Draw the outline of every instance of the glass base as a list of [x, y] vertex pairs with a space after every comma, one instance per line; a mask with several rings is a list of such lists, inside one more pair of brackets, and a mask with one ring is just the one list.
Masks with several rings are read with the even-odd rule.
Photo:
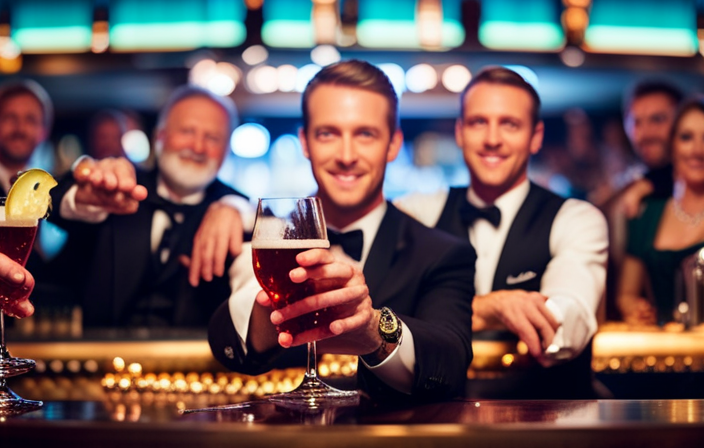
[[10, 388], [3, 384], [0, 388], [0, 417], [4, 417], [18, 415], [26, 413], [40, 409], [43, 405], [43, 401], [38, 401], [23, 399], [13, 392]]
[[32, 370], [35, 366], [35, 360], [10, 357], [8, 358], [0, 358], [0, 378], [5, 378], [20, 375]]
[[313, 410], [329, 406], [351, 406], [359, 404], [360, 396], [358, 391], [354, 391], [340, 390], [332, 387], [323, 382], [316, 377], [305, 376], [303, 381], [295, 390], [285, 393], [271, 395], [266, 398], [268, 401], [289, 409], [296, 409], [300, 410], [309, 409]]

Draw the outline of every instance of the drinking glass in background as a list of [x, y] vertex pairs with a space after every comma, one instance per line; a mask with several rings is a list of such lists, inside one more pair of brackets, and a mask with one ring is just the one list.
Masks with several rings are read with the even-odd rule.
[[[276, 198], [259, 200], [256, 219], [252, 237], [253, 263], [254, 272], [261, 286], [270, 298], [273, 308], [278, 309], [303, 299], [316, 293], [315, 284], [309, 280], [302, 283], [294, 283], [289, 276], [290, 271], [299, 266], [295, 258], [301, 252], [316, 248], [328, 248], [327, 231], [321, 203], [319, 199], [314, 197], [304, 198]], [[359, 400], [358, 391], [346, 391], [335, 389], [319, 379], [317, 373], [316, 342], [307, 343], [308, 359], [306, 372], [303, 382], [292, 392], [272, 395], [267, 399], [277, 403], [314, 408], [329, 404], [351, 404]], [[330, 318], [324, 310], [304, 315], [286, 322], [278, 327], [278, 331], [297, 333], [323, 325], [330, 325]]]
[[[12, 415], [35, 410], [42, 406], [42, 402], [24, 399], [16, 395], [6, 384], [6, 378], [25, 373], [33, 368], [36, 363], [32, 360], [12, 357], [7, 350], [5, 342], [4, 312], [0, 311], [0, 416]], [[24, 267], [31, 252], [37, 231], [38, 220], [17, 220], [7, 221], [5, 215], [5, 199], [3, 196], [0, 200], [0, 252], [4, 254]], [[11, 291], [4, 282], [0, 282], [0, 300], [5, 303], [15, 300]]]

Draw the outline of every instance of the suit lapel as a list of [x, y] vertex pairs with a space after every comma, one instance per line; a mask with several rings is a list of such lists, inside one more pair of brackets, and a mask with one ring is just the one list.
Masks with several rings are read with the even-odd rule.
[[[134, 296], [139, 287], [145, 273], [153, 271], [151, 267], [151, 232], [154, 207], [146, 200], [139, 204], [137, 212], [133, 215], [120, 216], [116, 215], [109, 218], [113, 220], [113, 244], [115, 259], [113, 267], [114, 271], [114, 299], [116, 310], [123, 310], [126, 304], [118, 302]], [[141, 179], [138, 178], [138, 183], [146, 187], [149, 195], [156, 195], [156, 177], [150, 173]]]
[[[396, 254], [403, 242], [400, 239], [403, 216], [391, 203], [387, 203], [388, 207], [372, 245], [364, 267], [363, 271], [370, 293], [370, 297], [379, 297], [379, 291], [390, 270]], [[380, 305], [377, 301], [375, 307]]]

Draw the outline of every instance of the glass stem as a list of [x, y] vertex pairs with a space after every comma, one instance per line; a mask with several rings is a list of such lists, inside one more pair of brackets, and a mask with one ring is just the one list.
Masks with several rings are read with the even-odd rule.
[[317, 379], [317, 353], [316, 342], [307, 342], [307, 349], [308, 355], [306, 376], [311, 379]]
[[4, 316], [4, 312], [0, 310], [0, 359], [9, 358], [9, 354], [6, 349], [5, 342], [5, 335]]

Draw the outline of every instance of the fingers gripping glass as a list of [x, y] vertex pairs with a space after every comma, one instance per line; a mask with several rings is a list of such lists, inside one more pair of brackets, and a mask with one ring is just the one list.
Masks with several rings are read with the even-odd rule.
[[[308, 280], [302, 283], [294, 283], [289, 276], [290, 271], [299, 266], [295, 257], [300, 253], [313, 248], [328, 248], [327, 232], [321, 204], [319, 198], [308, 198], [292, 198], [260, 199], [252, 238], [253, 266], [255, 274], [261, 286], [269, 297], [274, 309], [279, 309], [310, 296], [316, 293], [314, 282]], [[307, 368], [303, 382], [294, 391], [270, 396], [269, 400], [273, 402], [311, 407], [317, 407], [328, 404], [337, 404], [342, 405], [357, 402], [359, 398], [357, 391], [346, 391], [335, 389], [320, 380], [317, 374], [316, 343], [311, 341], [307, 346], [308, 351]], [[324, 325], [329, 325], [332, 317], [327, 314], [325, 308], [287, 321], [278, 326], [277, 331], [296, 334]]]
[[[6, 347], [5, 341], [4, 312], [0, 312], [0, 417], [19, 414], [35, 410], [42, 406], [42, 402], [24, 399], [16, 395], [6, 384], [7, 378], [25, 373], [33, 368], [35, 364], [34, 360], [11, 357]], [[37, 220], [5, 221], [5, 200], [3, 196], [0, 200], [0, 252], [23, 266], [25, 265], [31, 251], [37, 230]], [[0, 301], [7, 303], [17, 299], [12, 288], [4, 282], [0, 282]]]

